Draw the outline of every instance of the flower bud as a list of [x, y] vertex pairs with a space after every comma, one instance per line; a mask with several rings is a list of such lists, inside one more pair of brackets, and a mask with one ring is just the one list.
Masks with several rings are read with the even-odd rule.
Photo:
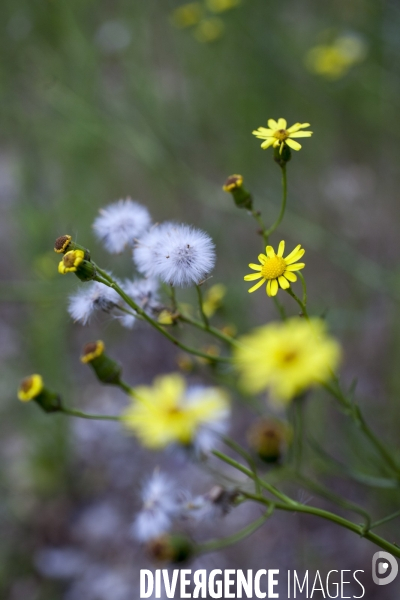
[[238, 208], [243, 208], [248, 210], [252, 210], [252, 199], [251, 195], [243, 186], [243, 177], [240, 175], [231, 175], [226, 181], [222, 189], [226, 192], [230, 192], [231, 193], [235, 203]]
[[280, 421], [273, 419], [260, 419], [251, 426], [248, 432], [247, 437], [249, 445], [254, 452], [263, 460], [267, 462], [275, 462], [279, 461], [290, 439], [290, 431], [288, 425]]
[[274, 160], [280, 165], [278, 166], [284, 167], [291, 159], [291, 150], [288, 145], [284, 143], [279, 146], [274, 148]]
[[99, 380], [100, 381], [105, 384], [110, 384], [119, 385], [122, 371], [121, 366], [104, 353], [105, 347], [102, 341], [88, 343], [84, 346], [81, 358], [81, 362], [85, 364], [90, 364]]
[[173, 563], [179, 563], [187, 560], [194, 554], [194, 547], [192, 541], [182, 534], [166, 534], [150, 541], [147, 545], [147, 551], [151, 558], [157, 561]]
[[36, 401], [39, 406], [46, 412], [54, 412], [62, 410], [61, 401], [59, 395], [45, 387], [42, 377], [37, 374], [35, 374], [23, 379], [18, 390], [18, 399], [23, 402], [28, 402], [32, 400]]
[[77, 250], [81, 250], [84, 252], [84, 256], [85, 260], [90, 261], [90, 252], [89, 250], [73, 241], [70, 235], [66, 234], [57, 238], [55, 242], [54, 249], [55, 252], [61, 254], [65, 254], [70, 251]]
[[90, 261], [85, 259], [85, 251], [81, 249], [77, 249], [75, 250], [70, 250], [64, 254], [63, 258], [58, 267], [58, 272], [61, 274], [65, 274], [73, 271], [81, 281], [89, 281], [95, 279], [96, 275], [96, 268]]

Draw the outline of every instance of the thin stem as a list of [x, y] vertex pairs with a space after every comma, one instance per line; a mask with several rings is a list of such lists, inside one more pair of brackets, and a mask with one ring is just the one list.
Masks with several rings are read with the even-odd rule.
[[264, 249], [266, 248], [265, 247], [268, 243], [268, 236], [265, 225], [260, 212], [252, 208], [251, 213], [253, 217], [257, 222], [260, 226], [264, 242]]
[[253, 473], [254, 477], [253, 476], [256, 493], [259, 494], [261, 493], [261, 487], [259, 477], [257, 471], [256, 464], [251, 454], [249, 453], [236, 442], [232, 439], [228, 437], [224, 437], [223, 440], [228, 447], [235, 451], [246, 460], [249, 466]]
[[203, 553], [210, 552], [221, 549], [234, 544], [249, 536], [262, 526], [265, 522], [272, 514], [275, 508], [274, 504], [270, 503], [267, 510], [264, 515], [241, 530], [232, 535], [222, 539], [212, 540], [197, 546], [197, 553]]
[[204, 311], [202, 291], [200, 285], [196, 285], [196, 290], [197, 292], [199, 309], [202, 320], [207, 331], [208, 331], [209, 327], [209, 321]]
[[279, 313], [280, 317], [282, 321], [285, 321], [287, 317], [286, 316], [286, 312], [284, 307], [279, 301], [275, 295], [273, 298], [273, 300], [275, 305]]
[[132, 387], [123, 381], [120, 380], [118, 383], [118, 386], [125, 392], [129, 395], [132, 396], [134, 393], [134, 391]]
[[307, 303], [307, 289], [305, 279], [301, 271], [298, 271], [297, 273], [301, 281], [303, 293], [302, 304], [303, 302], [304, 307], [306, 307]]
[[98, 267], [97, 268], [98, 272], [110, 283], [103, 282], [107, 285], [115, 290], [128, 305], [132, 308], [145, 320], [150, 324], [165, 337], [171, 341], [175, 345], [181, 349], [191, 354], [204, 358], [213, 362], [229, 362], [232, 360], [227, 357], [221, 357], [202, 352], [194, 348], [189, 347], [178, 340], [174, 337], [156, 321], [153, 319], [125, 293], [115, 281], [105, 272]]
[[290, 287], [285, 290], [297, 303], [300, 307], [303, 315], [308, 321], [309, 319], [309, 317], [305, 306], [303, 303], [297, 296]]
[[282, 198], [281, 209], [278, 217], [274, 224], [265, 232], [266, 241], [268, 241], [269, 236], [275, 231], [280, 224], [284, 216], [286, 207], [287, 195], [287, 178], [286, 165], [281, 166], [282, 176]]
[[295, 470], [296, 473], [300, 471], [302, 459], [303, 426], [303, 398], [298, 396], [293, 403], [292, 408], [293, 427], [294, 433], [293, 454], [293, 458]]
[[375, 528], [392, 520], [400, 516], [400, 510], [399, 510], [394, 513], [386, 517], [372, 523], [369, 529], [371, 529]]
[[335, 382], [336, 386], [326, 383], [323, 384], [326, 390], [332, 394], [345, 407], [346, 411], [353, 419], [358, 428], [362, 431], [385, 461], [398, 476], [400, 475], [400, 469], [392, 454], [373, 432], [368, 425], [365, 420], [358, 405], [355, 404], [348, 399], [341, 389], [339, 383], [336, 378]]
[[179, 314], [178, 317], [181, 321], [192, 325], [197, 328], [202, 330], [208, 333], [230, 345], [233, 345], [238, 347], [240, 346], [239, 342], [230, 336], [226, 335], [221, 331], [214, 327], [210, 325], [206, 327], [203, 322], [197, 320], [187, 315]]
[[[356, 524], [340, 516], [325, 510], [295, 502], [294, 501], [291, 505], [286, 503], [275, 503], [275, 508], [279, 510], [311, 514], [332, 522], [336, 524], [352, 531], [374, 543], [380, 547], [388, 551], [395, 556], [400, 557], [400, 548], [395, 544], [389, 542], [383, 538], [365, 529], [365, 527]], [[268, 500], [262, 497], [256, 496], [246, 492], [242, 492], [244, 496], [259, 503], [269, 506], [270, 504]]]
[[85, 419], [96, 420], [101, 420], [118, 421], [120, 420], [120, 416], [107, 415], [103, 415], [89, 414], [72, 408], [62, 407], [59, 411], [69, 416], [77, 417]]
[[177, 312], [177, 303], [176, 294], [174, 286], [171, 285], [170, 288], [171, 306], [171, 308], [173, 313]]

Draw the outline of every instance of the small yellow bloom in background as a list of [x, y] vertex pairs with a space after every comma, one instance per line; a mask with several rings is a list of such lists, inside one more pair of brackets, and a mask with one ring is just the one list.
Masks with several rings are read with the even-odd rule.
[[258, 273], [251, 274], [244, 276], [244, 281], [251, 281], [259, 279], [261, 280], [247, 291], [251, 293], [260, 287], [267, 281], [266, 291], [269, 296], [276, 296], [279, 286], [283, 289], [288, 289], [290, 286], [290, 282], [297, 282], [297, 277], [294, 272], [303, 269], [306, 263], [295, 263], [304, 255], [305, 251], [299, 244], [285, 259], [283, 255], [285, 247], [285, 242], [281, 241], [279, 245], [277, 255], [271, 245], [266, 247], [266, 255], [262, 254], [258, 255], [259, 264], [250, 263], [249, 267]]
[[18, 396], [19, 400], [23, 402], [27, 402], [31, 400], [40, 395], [44, 388], [43, 380], [41, 376], [37, 374], [33, 374], [22, 381], [19, 388], [18, 392]]
[[63, 257], [62, 261], [59, 263], [58, 270], [60, 274], [65, 274], [69, 272], [75, 272], [84, 259], [85, 253], [81, 250], [74, 250], [66, 253]]
[[269, 391], [271, 401], [276, 404], [287, 404], [294, 398], [311, 387], [329, 380], [339, 363], [341, 354], [340, 344], [327, 334], [325, 323], [321, 319], [313, 318], [309, 321], [296, 317], [280, 323], [272, 323], [256, 329], [251, 333], [240, 338], [241, 347], [237, 348], [235, 352], [235, 365], [240, 375], [240, 381], [244, 390], [251, 393], [258, 393], [265, 390]]
[[163, 309], [158, 316], [157, 320], [159, 324], [164, 325], [171, 325], [174, 323], [174, 319], [173, 315], [170, 310], [166, 309]]
[[224, 22], [220, 18], [214, 17], [209, 18], [204, 18], [198, 25], [194, 31], [194, 36], [199, 42], [204, 43], [210, 43], [215, 41], [222, 37], [225, 29]]
[[205, 0], [205, 3], [208, 10], [215, 13], [220, 13], [234, 8], [240, 4], [242, 0]]
[[222, 301], [226, 294], [226, 286], [222, 284], [215, 284], [207, 291], [204, 297], [203, 310], [207, 317], [212, 317], [218, 309], [222, 306], [223, 302]]
[[287, 129], [287, 121], [280, 117], [277, 122], [273, 119], [268, 119], [268, 125], [269, 129], [261, 127], [251, 133], [258, 138], [264, 140], [261, 145], [261, 148], [266, 149], [270, 147], [278, 148], [281, 154], [284, 146], [285, 144], [292, 149], [297, 151], [301, 149], [301, 144], [293, 140], [293, 138], [311, 137], [313, 132], [300, 130], [310, 126], [310, 123], [297, 123]]
[[172, 22], [176, 27], [180, 28], [184, 28], [193, 26], [197, 24], [200, 20], [203, 12], [203, 8], [200, 2], [190, 2], [192, 3], [187, 3], [177, 8], [172, 12], [171, 17]]
[[185, 445], [191, 445], [202, 427], [214, 427], [219, 422], [226, 419], [229, 408], [228, 398], [225, 392], [218, 388], [197, 386], [192, 388], [187, 388], [185, 380], [180, 374], [172, 374], [157, 377], [154, 381], [152, 386], [138, 386], [134, 391], [131, 406], [122, 414], [122, 421], [126, 428], [134, 431], [143, 445], [153, 449], [161, 449], [172, 443], [179, 443]]
[[325, 78], [334, 80], [344, 76], [352, 66], [361, 62], [365, 59], [367, 52], [366, 44], [358, 35], [344, 35], [337, 38], [332, 44], [318, 45], [310, 49], [307, 53], [305, 59], [305, 64], [310, 71]]

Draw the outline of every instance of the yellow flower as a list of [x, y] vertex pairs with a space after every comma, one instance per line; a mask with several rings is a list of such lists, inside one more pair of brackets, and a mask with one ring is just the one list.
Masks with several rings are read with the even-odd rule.
[[200, 427], [207, 425], [211, 425], [225, 417], [228, 409], [228, 399], [224, 391], [217, 388], [208, 388], [196, 387], [187, 389], [184, 378], [179, 374], [171, 374], [157, 377], [154, 381], [152, 386], [140, 386], [134, 389], [132, 403], [130, 407], [122, 414], [122, 421], [126, 427], [134, 431], [144, 446], [154, 449], [160, 449], [172, 443], [179, 443], [188, 445], [192, 443]]
[[43, 378], [38, 374], [34, 374], [24, 379], [21, 383], [18, 392], [18, 399], [24, 402], [27, 402], [35, 398], [40, 395], [44, 388]]
[[58, 269], [59, 273], [64, 274], [71, 272], [75, 272], [84, 259], [85, 254], [83, 250], [74, 250], [68, 252], [64, 255], [62, 260], [59, 264]]
[[252, 293], [268, 280], [266, 291], [269, 296], [274, 296], [278, 293], [279, 284], [282, 289], [288, 289], [290, 286], [290, 282], [297, 282], [297, 277], [293, 271], [299, 271], [305, 267], [305, 263], [295, 263], [304, 255], [305, 251], [299, 244], [285, 259], [283, 255], [285, 247], [285, 242], [281, 241], [279, 245], [277, 255], [271, 245], [266, 247], [266, 255], [260, 254], [258, 257], [260, 264], [249, 263], [249, 267], [258, 272], [244, 276], [244, 281], [252, 281], [262, 278], [259, 282], [247, 291]]
[[215, 313], [222, 305], [222, 301], [226, 294], [226, 286], [222, 284], [215, 284], [206, 292], [203, 305], [203, 311], [207, 317], [212, 317]]
[[313, 132], [300, 130], [310, 126], [310, 123], [297, 123], [287, 129], [287, 121], [280, 117], [277, 122], [273, 119], [268, 119], [268, 125], [269, 129], [261, 127], [252, 132], [257, 138], [265, 140], [261, 143], [261, 148], [266, 149], [273, 145], [274, 149], [279, 147], [279, 151], [281, 154], [285, 144], [292, 149], [297, 151], [301, 149], [301, 144], [293, 140], [293, 138], [310, 137]]
[[192, 26], [196, 24], [200, 21], [203, 11], [203, 9], [200, 2], [190, 2], [176, 8], [172, 13], [171, 18], [174, 25], [179, 28], [184, 28]]
[[237, 6], [241, 3], [241, 0], [206, 0], [206, 5], [208, 9], [212, 12], [219, 13], [229, 10]]
[[209, 43], [213, 42], [217, 40], [223, 35], [225, 27], [224, 22], [220, 18], [214, 17], [208, 17], [202, 19], [194, 31], [194, 36], [199, 42], [204, 43]]
[[315, 318], [308, 321], [295, 317], [281, 323], [272, 323], [255, 330], [251, 333], [240, 338], [241, 346], [235, 350], [235, 365], [240, 374], [242, 388], [251, 393], [257, 393], [268, 389], [272, 401], [279, 404], [285, 404], [312, 386], [327, 381], [339, 363], [341, 353], [339, 344], [327, 334], [325, 324], [321, 319]]

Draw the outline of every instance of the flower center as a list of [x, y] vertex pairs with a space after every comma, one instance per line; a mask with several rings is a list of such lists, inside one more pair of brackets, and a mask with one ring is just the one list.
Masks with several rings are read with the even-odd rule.
[[261, 274], [264, 278], [269, 280], [274, 279], [282, 275], [286, 269], [286, 264], [285, 260], [281, 257], [275, 255], [274, 257], [268, 258], [262, 267]]
[[288, 131], [284, 129], [281, 129], [274, 132], [274, 137], [278, 139], [283, 141], [287, 139], [289, 136], [289, 135]]

